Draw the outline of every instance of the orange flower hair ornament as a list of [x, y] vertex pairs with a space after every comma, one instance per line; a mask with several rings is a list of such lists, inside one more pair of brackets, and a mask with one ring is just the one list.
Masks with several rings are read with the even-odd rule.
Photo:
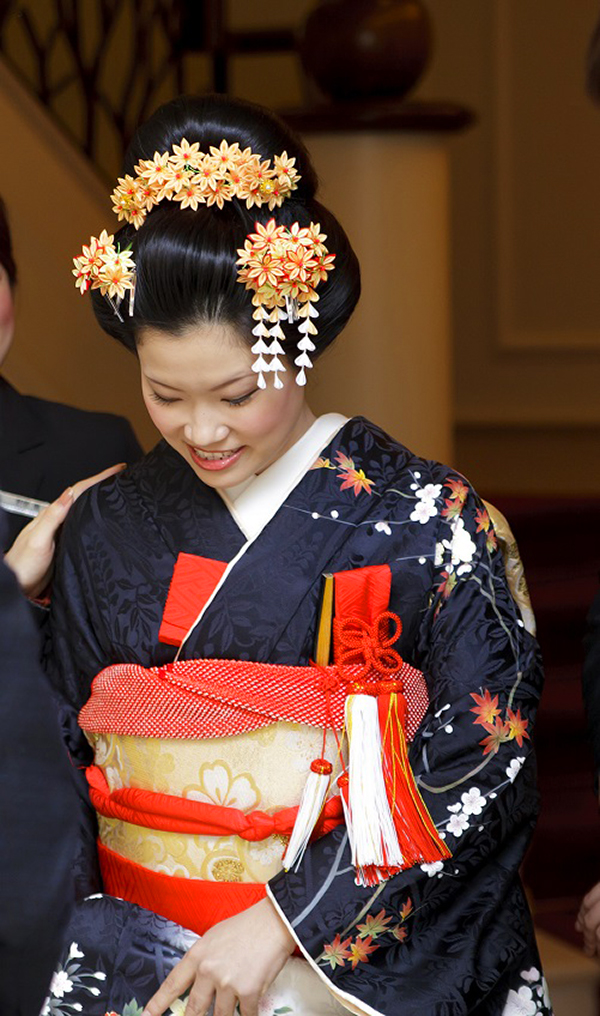
[[316, 348], [311, 336], [318, 334], [314, 320], [319, 315], [314, 303], [320, 299], [315, 289], [320, 282], [325, 280], [334, 266], [335, 255], [329, 254], [323, 242], [327, 237], [320, 233], [320, 226], [312, 222], [308, 228], [295, 223], [290, 227], [279, 225], [272, 219], [265, 225], [256, 222], [256, 232], [248, 235], [243, 249], [238, 249], [238, 282], [244, 283], [247, 289], [253, 291], [252, 302], [254, 306], [253, 319], [257, 322], [251, 333], [258, 338], [251, 350], [257, 358], [251, 367], [258, 376], [257, 383], [260, 388], [266, 388], [265, 373], [274, 372], [274, 388], [282, 388], [280, 375], [287, 370], [281, 358], [285, 352], [280, 341], [286, 339], [280, 322], [294, 323], [299, 320], [298, 330], [301, 336], [297, 344], [298, 354], [293, 361], [297, 367], [296, 383], [302, 386], [306, 384], [306, 369], [313, 367], [310, 355]]
[[[112, 194], [113, 209], [120, 220], [125, 220], [139, 229], [151, 209], [163, 200], [177, 201], [182, 208], [197, 209], [200, 204], [223, 206], [225, 201], [236, 199], [245, 202], [247, 208], [266, 205], [271, 210], [280, 206], [297, 186], [300, 176], [295, 167], [295, 158], [289, 158], [286, 152], [274, 157], [273, 164], [247, 148], [242, 151], [237, 143], [229, 144], [224, 139], [218, 147], [211, 146], [208, 153], [200, 152], [199, 143], [190, 144], [185, 138], [169, 152], [155, 152], [153, 159], [140, 161], [135, 167], [135, 176], [120, 177]], [[131, 252], [114, 246], [114, 237], [104, 230], [99, 238], [92, 237], [80, 256], [74, 259], [76, 284], [83, 294], [91, 289], [100, 289], [121, 321], [120, 305], [125, 293], [129, 292], [129, 313], [132, 314], [135, 289], [135, 264]]]

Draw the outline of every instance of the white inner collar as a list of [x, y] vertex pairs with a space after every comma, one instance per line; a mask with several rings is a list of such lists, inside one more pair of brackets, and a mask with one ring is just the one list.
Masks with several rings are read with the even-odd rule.
[[238, 485], [218, 491], [236, 522], [248, 540], [253, 540], [267, 524], [319, 454], [329, 443], [337, 432], [348, 422], [348, 418], [338, 413], [330, 413], [317, 418], [308, 430], [278, 459], [260, 474], [252, 476]]

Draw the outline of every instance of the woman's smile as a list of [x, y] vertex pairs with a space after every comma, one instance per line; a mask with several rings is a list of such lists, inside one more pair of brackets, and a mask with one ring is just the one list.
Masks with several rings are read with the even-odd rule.
[[216, 471], [225, 469], [237, 462], [244, 451], [244, 446], [234, 450], [218, 452], [208, 452], [188, 445], [192, 460], [203, 469], [214, 470]]

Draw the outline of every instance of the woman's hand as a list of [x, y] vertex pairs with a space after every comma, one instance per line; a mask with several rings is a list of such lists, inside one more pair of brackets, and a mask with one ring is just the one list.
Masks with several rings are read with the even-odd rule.
[[55, 550], [57, 531], [64, 521], [72, 505], [83, 492], [96, 483], [122, 470], [126, 464], [118, 464], [84, 480], [78, 482], [63, 492], [60, 497], [45, 508], [20, 532], [4, 558], [15, 574], [23, 592], [30, 598], [38, 597], [47, 586], [51, 575]]
[[214, 1016], [232, 1016], [237, 1002], [241, 1016], [257, 1016], [259, 1000], [280, 971], [295, 948], [296, 943], [269, 899], [265, 898], [245, 911], [214, 926], [193, 946], [173, 969], [157, 992], [146, 1005], [143, 1016], [162, 1016], [171, 1004], [192, 986], [187, 1003], [186, 1016], [204, 1016], [214, 1000]]

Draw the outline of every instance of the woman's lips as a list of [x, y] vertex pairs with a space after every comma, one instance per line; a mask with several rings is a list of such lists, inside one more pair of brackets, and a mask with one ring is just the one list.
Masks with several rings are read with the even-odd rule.
[[218, 471], [226, 469], [232, 466], [238, 461], [244, 450], [243, 446], [231, 452], [215, 453], [210, 453], [211, 455], [217, 455], [220, 457], [204, 457], [209, 453], [204, 453], [200, 450], [188, 445], [188, 447], [192, 460], [201, 468], [210, 471]]

